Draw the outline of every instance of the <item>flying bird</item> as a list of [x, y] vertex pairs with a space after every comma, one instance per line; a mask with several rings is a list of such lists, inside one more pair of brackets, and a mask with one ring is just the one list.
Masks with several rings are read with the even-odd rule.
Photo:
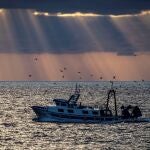
[[32, 75], [30, 74], [27, 76], [32, 77]]
[[39, 58], [34, 58], [35, 61], [39, 60], [37, 59]]
[[61, 70], [60, 68], [60, 72], [63, 72], [62, 68]]
[[113, 79], [116, 79], [116, 76], [114, 74]]
[[95, 75], [91, 74], [89, 75], [92, 77]]
[[82, 77], [79, 78], [82, 79]]

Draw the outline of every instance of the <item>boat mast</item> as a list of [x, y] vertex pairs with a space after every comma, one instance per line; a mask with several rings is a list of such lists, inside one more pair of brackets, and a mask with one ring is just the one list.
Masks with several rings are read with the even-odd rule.
[[78, 87], [77, 82], [76, 85], [75, 90], [73, 95], [71, 95], [68, 101], [68, 103], [76, 104], [80, 96], [80, 89]]
[[113, 81], [111, 81], [111, 88], [108, 92], [107, 102], [106, 107], [106, 111], [109, 110], [109, 101], [112, 96], [113, 96], [114, 100], [115, 114], [116, 118], [118, 116], [117, 109], [116, 96], [116, 92], [113, 87]]

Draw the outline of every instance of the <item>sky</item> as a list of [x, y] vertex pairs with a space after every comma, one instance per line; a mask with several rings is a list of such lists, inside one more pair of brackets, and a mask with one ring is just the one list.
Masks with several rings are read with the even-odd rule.
[[114, 75], [116, 80], [150, 80], [150, 28], [150, 6], [148, 1], [144, 0], [123, 1], [122, 3], [117, 0], [103, 1], [105, 0], [95, 0], [86, 2], [82, 0], [78, 0], [74, 2], [67, 0], [46, 1], [44, 2], [32, 0], [9, 0], [2, 0], [0, 3], [0, 81], [11, 80], [17, 80], [42, 81], [48, 80], [52, 81], [69, 80], [79, 80], [83, 81], [98, 80], [113, 80]]

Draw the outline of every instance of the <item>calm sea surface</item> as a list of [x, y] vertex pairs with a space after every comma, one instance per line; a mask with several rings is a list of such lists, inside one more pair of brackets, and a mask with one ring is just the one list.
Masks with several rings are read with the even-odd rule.
[[[31, 106], [36, 105], [42, 106], [51, 104], [54, 98], [64, 98], [68, 99], [70, 95], [73, 91], [75, 86], [75, 82], [0, 82], [0, 149], [19, 150], [26, 150], [30, 149], [37, 150], [51, 150], [55, 149], [58, 150], [65, 149], [102, 150], [146, 150], [150, 149], [150, 123], [134, 123], [126, 124], [128, 123], [112, 124], [69, 124], [49, 123], [45, 123], [33, 122], [32, 120], [35, 116], [34, 112], [32, 111]], [[150, 82], [116, 82], [114, 85], [117, 91], [117, 96], [118, 110], [120, 114], [120, 109], [119, 107], [123, 104], [139, 105], [143, 112], [144, 117], [150, 118]], [[106, 101], [107, 91], [110, 87], [110, 82], [80, 82], [81, 90], [81, 97], [79, 101], [87, 105], [103, 105]], [[111, 106], [113, 109], [113, 104], [111, 101]]]

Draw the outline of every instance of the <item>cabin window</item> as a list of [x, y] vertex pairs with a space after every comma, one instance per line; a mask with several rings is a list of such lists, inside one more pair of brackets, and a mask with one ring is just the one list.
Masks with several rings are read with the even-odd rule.
[[89, 106], [88, 108], [92, 109], [94, 107]]
[[73, 104], [69, 104], [69, 108], [73, 108], [74, 105]]
[[72, 109], [68, 109], [68, 113], [74, 113], [74, 111]]
[[56, 102], [56, 105], [60, 105], [60, 103], [58, 102]]
[[112, 118], [105, 118], [106, 121], [112, 121]]
[[61, 103], [61, 106], [66, 106], [66, 103]]
[[64, 112], [64, 110], [62, 109], [58, 109], [58, 112]]
[[105, 116], [104, 110], [100, 110], [100, 112], [101, 116]]
[[108, 109], [107, 114], [108, 116], [112, 116], [112, 112], [109, 110]]
[[84, 114], [88, 114], [88, 111], [84, 110], [81, 112]]
[[92, 114], [94, 115], [98, 115], [98, 111], [93, 111]]

